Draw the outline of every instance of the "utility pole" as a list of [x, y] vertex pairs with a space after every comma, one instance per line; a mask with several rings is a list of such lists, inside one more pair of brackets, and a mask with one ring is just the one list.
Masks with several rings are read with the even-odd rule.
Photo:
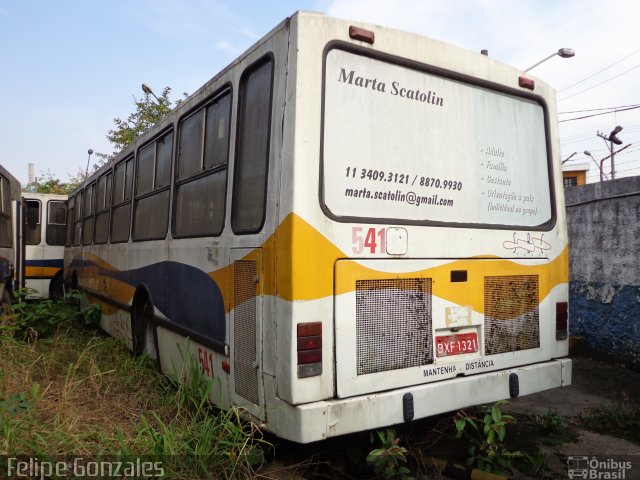
[[[598, 136], [607, 142], [609, 142], [609, 146], [611, 162], [611, 180], [615, 179], [615, 154], [613, 144], [620, 145], [624, 142], [617, 138], [617, 134], [621, 132], [624, 129], [620, 126], [616, 126], [611, 132], [608, 136], [598, 131], [596, 136]], [[607, 157], [601, 161], [604, 161]]]

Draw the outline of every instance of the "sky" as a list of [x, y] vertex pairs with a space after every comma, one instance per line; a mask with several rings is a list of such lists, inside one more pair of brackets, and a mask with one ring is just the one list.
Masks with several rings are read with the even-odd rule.
[[[618, 135], [626, 149], [615, 156], [616, 178], [640, 174], [640, 108], [614, 112], [614, 108], [640, 106], [640, 3], [635, 0], [396, 0], [305, 0], [301, 1], [143, 0], [0, 0], [0, 91], [3, 97], [0, 119], [0, 163], [25, 184], [28, 179], [28, 163], [34, 163], [37, 178], [50, 174], [64, 181], [86, 166], [89, 149], [107, 154], [113, 151], [105, 136], [114, 126], [113, 118], [125, 118], [134, 110], [133, 97], [142, 98], [141, 83], [147, 83], [159, 94], [166, 85], [172, 88], [172, 100], [193, 92], [295, 10], [309, 10], [356, 21], [372, 23], [417, 33], [476, 51], [487, 48], [491, 57], [524, 70], [561, 48], [574, 48], [576, 56], [565, 59], [555, 56], [531, 70], [530, 74], [551, 84], [557, 92], [562, 160], [570, 158], [565, 165], [589, 163], [588, 182], [600, 181], [595, 161], [583, 153], [587, 149], [598, 162], [609, 154], [609, 143], [598, 137], [598, 132], [608, 135], [617, 124], [624, 128]], [[610, 162], [604, 161], [606, 175], [610, 179]]]

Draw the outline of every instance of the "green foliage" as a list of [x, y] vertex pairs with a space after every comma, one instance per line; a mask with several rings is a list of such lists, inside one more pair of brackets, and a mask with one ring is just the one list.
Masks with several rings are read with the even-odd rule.
[[584, 426], [594, 431], [614, 435], [621, 438], [640, 443], [640, 406], [636, 405], [632, 406], [626, 406], [622, 404], [616, 404], [606, 403], [595, 408], [589, 411], [582, 421]]
[[4, 394], [0, 394], [0, 431], [4, 435], [10, 421], [11, 420], [20, 414], [25, 412], [34, 406], [39, 390], [39, 384], [33, 383], [30, 393], [22, 392], [9, 395]]
[[576, 431], [569, 427], [564, 417], [557, 415], [556, 411], [548, 410], [541, 415], [536, 415], [535, 422], [538, 427], [536, 434], [539, 443], [546, 445], [557, 445], [565, 443], [572, 443], [577, 441], [579, 437]]
[[110, 130], [107, 135], [107, 139], [113, 144], [117, 151], [121, 150], [131, 143], [146, 130], [162, 120], [177, 106], [182, 102], [179, 100], [174, 103], [168, 98], [172, 88], [166, 86], [157, 100], [147, 93], [141, 98], [133, 97], [136, 110], [128, 116], [126, 120], [119, 118], [114, 118], [115, 129]]
[[[366, 459], [367, 463], [372, 466], [375, 473], [379, 475], [383, 475], [386, 479], [398, 478], [408, 480], [414, 478], [409, 475], [410, 471], [405, 465], [407, 461], [406, 457], [407, 449], [403, 447], [399, 446], [400, 439], [395, 437], [395, 431], [391, 429], [376, 432], [382, 446], [373, 450], [369, 453]], [[371, 443], [375, 443], [375, 437], [371, 433]]]
[[70, 327], [80, 325], [94, 324], [99, 322], [100, 314], [99, 306], [95, 305], [79, 308], [79, 303], [82, 296], [79, 292], [71, 292], [61, 299], [43, 298], [28, 298], [33, 294], [33, 290], [27, 289], [21, 289], [14, 292], [15, 299], [12, 303], [13, 313], [9, 315], [8, 321], [0, 326], [0, 335], [12, 334], [16, 338], [23, 340], [30, 338], [44, 338], [50, 336], [61, 327]]
[[524, 457], [521, 451], [511, 452], [505, 446], [506, 428], [507, 424], [515, 422], [513, 417], [502, 413], [500, 406], [506, 402], [502, 401], [490, 406], [485, 407], [480, 411], [485, 414], [483, 418], [471, 415], [464, 411], [459, 412], [453, 417], [456, 429], [456, 438], [462, 438], [468, 442], [468, 454], [467, 465], [476, 467], [483, 471], [501, 473], [509, 472], [512, 468], [512, 460]]
[[129, 459], [141, 456], [162, 463], [167, 478], [183, 479], [202, 478], [256, 478], [255, 469], [264, 463], [264, 451], [272, 446], [263, 439], [259, 428], [242, 409], [220, 410], [211, 406], [207, 401], [216, 383], [202, 374], [194, 355], [185, 355], [185, 382], [172, 382], [160, 373], [148, 356], [134, 357], [118, 340], [89, 328], [55, 328], [51, 335], [36, 342], [20, 342], [8, 337], [0, 340], [0, 422], [0, 457], [14, 452], [46, 458], [61, 455]]
[[35, 185], [35, 193], [68, 195], [75, 187], [75, 185], [70, 183], [64, 183], [59, 179], [55, 177], [52, 172], [48, 170], [41, 178], [38, 178], [38, 181]]

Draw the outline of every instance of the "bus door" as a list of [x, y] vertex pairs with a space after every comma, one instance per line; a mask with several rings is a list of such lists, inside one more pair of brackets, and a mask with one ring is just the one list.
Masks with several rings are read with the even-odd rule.
[[230, 320], [231, 394], [232, 402], [243, 407], [258, 418], [264, 418], [264, 397], [262, 381], [262, 344], [261, 340], [262, 336], [262, 248], [233, 248], [230, 255], [232, 278]]
[[43, 239], [43, 205], [41, 201], [37, 199], [23, 198], [24, 209], [23, 228], [24, 253], [24, 275], [26, 287], [35, 290], [34, 295], [39, 296], [45, 292], [45, 282], [48, 286], [48, 280], [44, 280], [43, 263], [45, 256], [45, 247]]

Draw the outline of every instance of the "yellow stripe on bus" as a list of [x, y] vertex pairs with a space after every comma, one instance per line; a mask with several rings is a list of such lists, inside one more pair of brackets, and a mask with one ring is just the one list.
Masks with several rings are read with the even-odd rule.
[[50, 267], [30, 266], [26, 266], [25, 271], [25, 278], [32, 278], [36, 277], [41, 278], [51, 278], [62, 269], [58, 267]]

